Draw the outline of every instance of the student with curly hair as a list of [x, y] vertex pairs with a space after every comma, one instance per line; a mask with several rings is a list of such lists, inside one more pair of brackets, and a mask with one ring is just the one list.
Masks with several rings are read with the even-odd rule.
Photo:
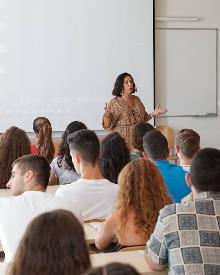
[[33, 122], [33, 131], [34, 131], [36, 135], [37, 143], [35, 146], [34, 143], [31, 147], [31, 151], [33, 155], [39, 155], [43, 156], [47, 159], [49, 163], [53, 160], [55, 152], [55, 148], [52, 139], [52, 129], [50, 121], [45, 117], [37, 117]]
[[59, 185], [72, 183], [73, 182], [79, 179], [79, 175], [76, 171], [71, 158], [69, 147], [67, 141], [67, 136], [70, 134], [82, 129], [87, 129], [86, 125], [84, 123], [77, 121], [72, 121], [67, 127], [64, 133], [63, 132], [61, 143], [60, 142], [58, 156], [54, 158], [51, 164], [51, 173], [49, 185], [54, 185], [59, 184]]
[[31, 145], [28, 137], [26, 133], [21, 129], [14, 126], [13, 126], [6, 130], [6, 131], [2, 136], [0, 142], [0, 188], [7, 188], [6, 185], [9, 180], [11, 176], [11, 170], [12, 164], [17, 158], [31, 153]]
[[8, 269], [7, 275], [34, 275], [38, 274], [45, 275], [71, 275], [77, 275], [84, 274], [91, 266], [84, 235], [83, 228], [75, 216], [71, 212], [64, 210], [56, 210], [54, 211], [44, 213], [34, 218], [27, 228], [25, 233], [19, 244], [14, 260]]
[[103, 177], [114, 183], [117, 183], [119, 174], [122, 169], [130, 160], [129, 150], [124, 139], [116, 132], [115, 132], [108, 135], [103, 139], [101, 143], [100, 154], [100, 159], [99, 161], [101, 173], [102, 173]]
[[119, 176], [119, 191], [117, 199], [116, 208], [108, 217], [104, 223], [98, 236], [95, 241], [95, 244], [97, 248], [102, 250], [108, 247], [116, 237], [121, 246], [127, 246], [144, 245], [149, 238], [155, 226], [160, 209], [164, 207], [165, 205], [170, 203], [170, 199], [169, 197], [161, 175], [156, 167], [151, 161], [143, 159], [135, 160], [129, 163], [124, 167]]

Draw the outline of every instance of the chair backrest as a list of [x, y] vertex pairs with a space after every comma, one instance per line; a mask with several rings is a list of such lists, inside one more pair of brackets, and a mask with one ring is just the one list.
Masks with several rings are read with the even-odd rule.
[[131, 251], [138, 250], [145, 250], [145, 245], [139, 245], [137, 246], [133, 246], [125, 247], [119, 250], [119, 252]]
[[175, 142], [175, 137], [173, 129], [169, 127], [164, 125], [159, 125], [161, 126], [156, 126], [156, 129], [159, 131], [167, 138], [169, 150], [170, 150], [170, 155], [173, 155], [174, 154]]

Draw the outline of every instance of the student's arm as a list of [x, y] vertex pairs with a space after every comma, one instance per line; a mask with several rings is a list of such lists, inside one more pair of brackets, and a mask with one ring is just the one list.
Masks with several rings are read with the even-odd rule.
[[58, 179], [54, 171], [51, 171], [50, 177], [49, 180], [49, 185], [58, 185], [59, 184]]
[[115, 237], [115, 216], [114, 214], [110, 214], [107, 218], [103, 224], [99, 233], [97, 237], [96, 236], [95, 244], [97, 248], [101, 250], [109, 246], [114, 239]]
[[158, 264], [157, 264], [154, 262], [152, 260], [149, 256], [145, 254], [145, 259], [148, 265], [152, 270], [157, 271], [161, 271], [166, 269], [167, 268], [167, 264], [162, 265]]
[[146, 245], [145, 254], [145, 258], [147, 262], [147, 263], [152, 270], [159, 271], [166, 269], [168, 265], [168, 251], [166, 245], [164, 234], [164, 226], [160, 217], [159, 215], [154, 231]]

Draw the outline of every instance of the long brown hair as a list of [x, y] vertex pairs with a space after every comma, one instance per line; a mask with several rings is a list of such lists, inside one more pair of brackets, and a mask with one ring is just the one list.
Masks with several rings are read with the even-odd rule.
[[23, 130], [13, 126], [6, 130], [6, 132], [1, 136], [0, 143], [0, 188], [6, 188], [6, 185], [9, 180], [11, 176], [12, 163], [19, 157], [31, 153], [31, 147], [29, 139], [27, 135]]
[[20, 242], [13, 262], [9, 267], [6, 274], [10, 275], [77, 275], [84, 274], [91, 266], [82, 226], [77, 219], [71, 212], [64, 210], [55, 210], [55, 211], [44, 213], [33, 219], [27, 228], [25, 234]]
[[119, 176], [119, 190], [117, 202], [117, 210], [119, 210], [120, 219], [119, 220], [119, 228], [122, 232], [124, 230], [128, 221], [128, 217], [132, 210], [135, 216], [135, 224], [138, 233], [143, 234], [143, 237], [147, 239], [152, 232], [154, 228], [160, 209], [171, 202], [169, 197], [161, 175], [157, 167], [150, 160], [140, 159], [139, 160], [135, 160], [129, 163], [124, 167]]
[[49, 163], [53, 160], [55, 152], [55, 148], [52, 139], [52, 129], [50, 121], [45, 117], [37, 117], [33, 122], [33, 129], [36, 134], [38, 134], [38, 138], [37, 145], [38, 153], [42, 156], [43, 156], [47, 159]]

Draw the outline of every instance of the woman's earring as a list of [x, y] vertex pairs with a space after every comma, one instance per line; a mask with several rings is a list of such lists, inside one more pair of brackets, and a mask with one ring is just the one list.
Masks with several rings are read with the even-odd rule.
[[121, 93], [121, 97], [124, 93], [124, 92], [122, 89]]

